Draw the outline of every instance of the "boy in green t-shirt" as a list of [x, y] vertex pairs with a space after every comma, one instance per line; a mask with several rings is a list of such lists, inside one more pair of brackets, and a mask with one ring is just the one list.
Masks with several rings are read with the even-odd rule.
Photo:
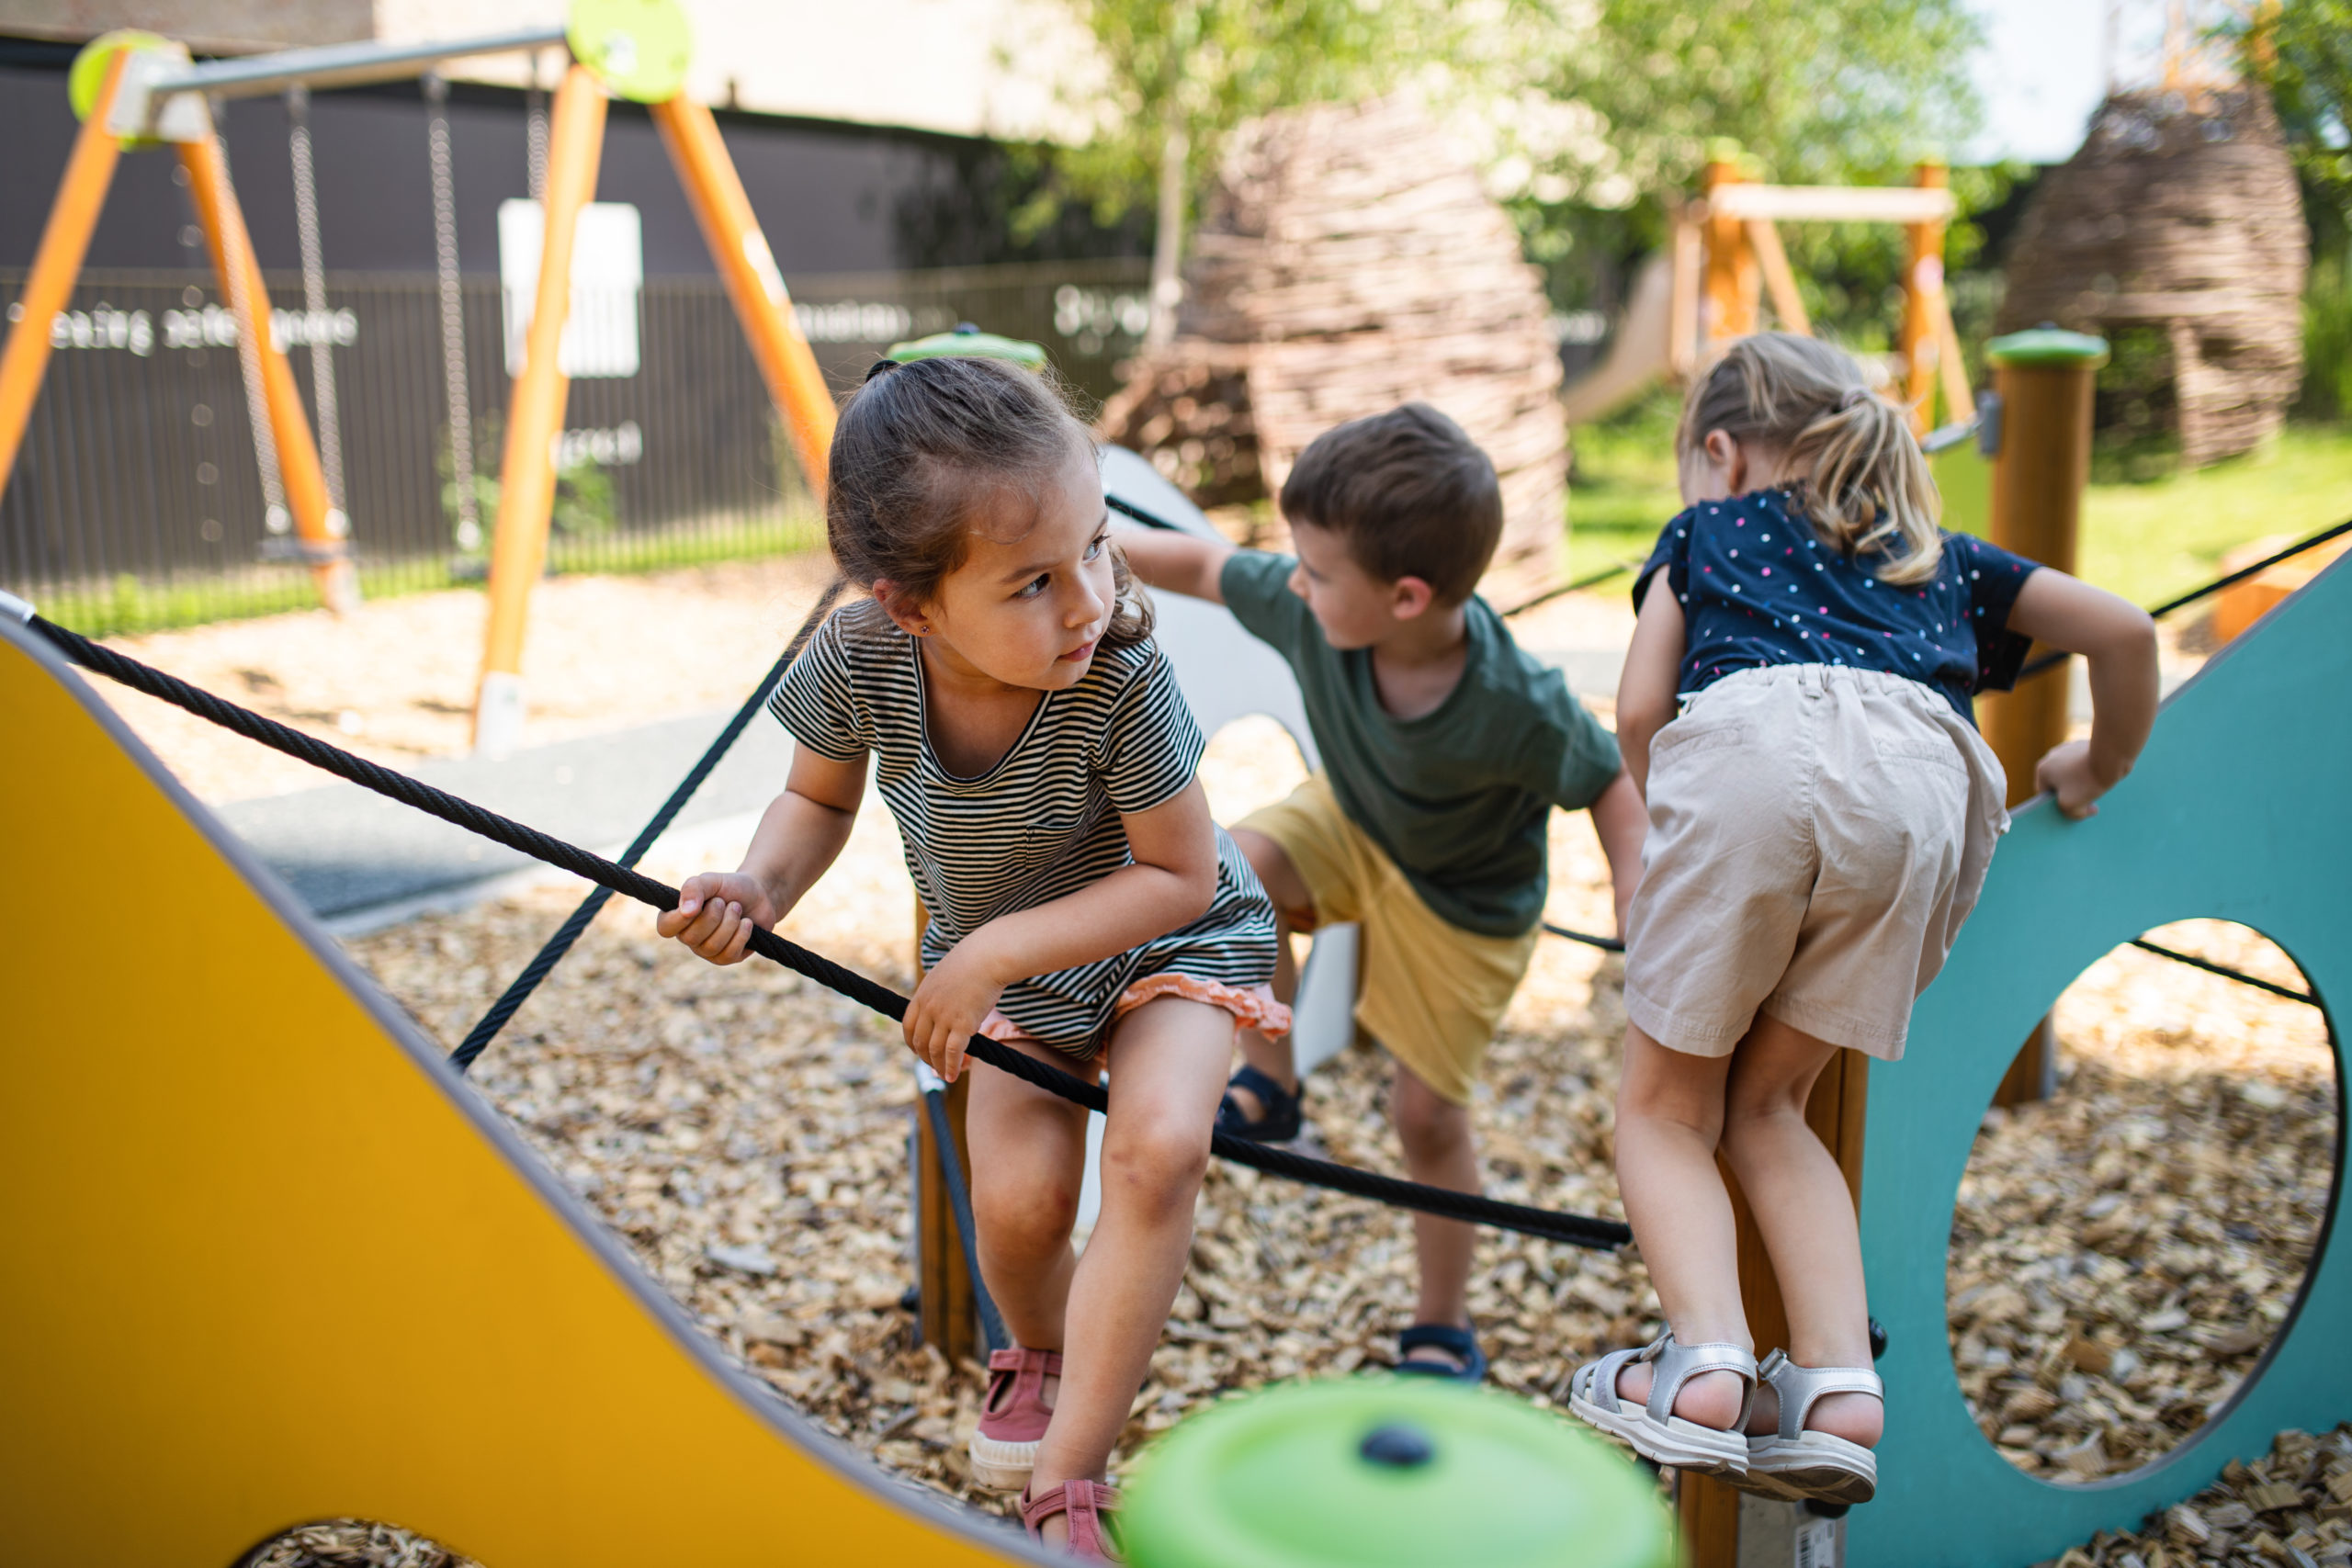
[[[1487, 1044], [1532, 954], [1547, 886], [1546, 829], [1550, 808], [1589, 809], [1611, 869], [1620, 923], [1637, 878], [1647, 813], [1621, 764], [1614, 740], [1571, 695], [1561, 674], [1521, 652], [1498, 616], [1473, 592], [1500, 537], [1502, 505], [1493, 465], [1455, 423], [1417, 402], [1329, 430], [1303, 451], [1280, 495], [1296, 558], [1162, 532], [1124, 534], [1120, 541], [1137, 576], [1151, 586], [1220, 603], [1293, 666], [1323, 767], [1288, 798], [1232, 826], [1283, 921], [1275, 987], [1288, 1000], [1296, 985], [1286, 935], [1329, 921], [1363, 925], [1358, 1023], [1396, 1060], [1391, 1111], [1413, 1179], [1464, 1191], [1481, 1184], [1467, 1105]], [[1399, 1337], [1403, 1369], [1477, 1381], [1487, 1364], [1469, 1325], [1467, 1293], [1474, 1235], [1467, 1224], [1415, 1215], [1420, 1280], [1417, 1322]], [[1301, 1122], [1289, 1042], [1241, 1031], [1243, 1060], [1219, 1117], [1221, 1129], [1273, 1142], [1295, 1136]]]

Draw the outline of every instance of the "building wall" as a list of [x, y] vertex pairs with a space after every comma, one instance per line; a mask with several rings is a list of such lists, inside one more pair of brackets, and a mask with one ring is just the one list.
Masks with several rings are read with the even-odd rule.
[[[980, 138], [722, 112], [723, 133], [786, 276], [1140, 254], [1141, 231], [1099, 231], [1080, 212], [1049, 234], [1015, 245], [1002, 223], [1022, 175], [996, 144]], [[325, 265], [341, 271], [429, 271], [435, 265], [424, 101], [413, 83], [320, 93], [311, 107]], [[23, 43], [0, 49], [0, 267], [28, 264], [77, 129], [66, 100], [63, 68], [71, 47]], [[497, 204], [528, 195], [525, 93], [460, 82], [449, 103], [461, 266], [468, 272], [495, 272]], [[600, 163], [599, 199], [634, 203], [643, 216], [648, 276], [709, 276], [715, 271], [665, 152], [642, 109], [613, 104]], [[146, 150], [122, 158], [86, 264], [93, 268], [205, 267], [190, 206], [168, 152]], [[286, 109], [281, 99], [235, 100], [224, 119], [233, 176], [264, 266], [298, 265]]]

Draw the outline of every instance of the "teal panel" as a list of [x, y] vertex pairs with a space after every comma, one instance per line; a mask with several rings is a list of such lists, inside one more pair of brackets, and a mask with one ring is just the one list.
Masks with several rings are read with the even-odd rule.
[[2281, 1428], [2323, 1429], [2352, 1416], [2352, 1246], [2330, 1244], [2342, 1184], [2344, 1044], [2331, 1020], [2337, 1066], [2338, 1174], [2305, 1294], [2277, 1341], [2219, 1420], [2148, 1469], [2086, 1487], [2063, 1488], [2024, 1476], [2003, 1461], [1970, 1421], [1950, 1356], [1945, 1316], [1946, 1244], [1958, 1190], [1981, 1116], [2018, 1043], [2067, 986], [2108, 951], [2159, 924], [2188, 918], [2231, 919], [2265, 932], [2294, 959], [2323, 998], [2352, 996], [2352, 564], [2341, 561], [2214, 660], [2166, 705], [2138, 767], [2090, 821], [2070, 824], [2044, 802], [2024, 808], [1996, 856], [1983, 901], [1916, 1013], [1905, 1059], [1872, 1069], [1864, 1161], [1862, 1235], [1872, 1309], [1887, 1326], [1889, 1405], [1877, 1500], [1849, 1518], [1849, 1562], [1857, 1568], [2009, 1568], [2053, 1557], [2102, 1529], [2122, 1528], [2204, 1487], [2230, 1460], [2263, 1454]]

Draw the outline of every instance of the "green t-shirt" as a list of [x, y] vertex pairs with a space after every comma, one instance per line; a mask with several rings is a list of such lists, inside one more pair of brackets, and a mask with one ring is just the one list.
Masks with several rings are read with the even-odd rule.
[[1344, 811], [1387, 853], [1434, 912], [1464, 930], [1494, 936], [1521, 935], [1538, 922], [1547, 892], [1546, 821], [1551, 807], [1586, 808], [1607, 788], [1622, 767], [1615, 740], [1570, 694], [1562, 674], [1522, 653], [1494, 610], [1475, 596], [1466, 605], [1467, 657], [1457, 686], [1431, 714], [1408, 721], [1392, 717], [1378, 700], [1369, 650], [1334, 650], [1306, 604], [1286, 587], [1295, 563], [1288, 557], [1244, 549], [1221, 570], [1222, 596], [1243, 626], [1283, 655], [1295, 671], [1325, 772]]

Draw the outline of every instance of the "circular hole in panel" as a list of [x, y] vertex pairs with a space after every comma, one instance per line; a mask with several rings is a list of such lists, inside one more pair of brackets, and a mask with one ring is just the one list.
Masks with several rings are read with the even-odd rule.
[[335, 1517], [300, 1526], [262, 1542], [239, 1562], [238, 1568], [481, 1568], [477, 1562], [424, 1536], [390, 1524], [356, 1517]]
[[[2056, 1484], [2087, 1484], [2132, 1472], [2163, 1459], [2229, 1406], [2296, 1310], [2335, 1197], [2340, 1096], [2328, 1019], [2323, 1009], [2127, 942], [2094, 964], [2062, 994], [2050, 1018], [2057, 1043], [2054, 1093], [1984, 1114], [1961, 1188], [1947, 1253], [1948, 1332], [1960, 1384], [1980, 1431], [2019, 1471]], [[2308, 995], [2310, 984], [2284, 952], [2249, 927], [2195, 919], [2156, 928], [2138, 941]]]

